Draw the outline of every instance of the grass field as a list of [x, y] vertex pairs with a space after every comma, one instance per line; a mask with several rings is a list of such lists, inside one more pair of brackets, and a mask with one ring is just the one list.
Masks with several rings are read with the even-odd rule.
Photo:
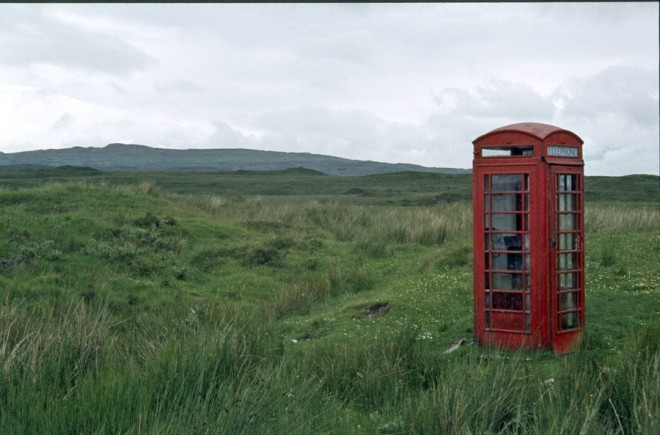
[[[470, 178], [460, 175], [400, 174], [366, 177], [330, 177], [305, 171], [227, 174], [111, 174], [68, 167], [50, 172], [22, 171], [0, 173], [0, 370], [0, 429], [2, 433], [653, 433], [657, 429], [660, 404], [660, 215], [657, 202], [658, 177], [644, 176], [594, 179], [594, 201], [587, 201], [587, 327], [581, 351], [559, 358], [546, 351], [516, 354], [472, 346], [472, 276]], [[467, 343], [454, 353], [443, 352], [461, 338]]]

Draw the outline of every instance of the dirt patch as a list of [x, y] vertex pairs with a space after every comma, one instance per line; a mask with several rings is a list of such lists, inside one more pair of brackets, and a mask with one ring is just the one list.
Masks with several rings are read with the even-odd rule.
[[382, 317], [388, 314], [390, 310], [390, 306], [389, 302], [382, 302], [378, 303], [372, 304], [368, 306], [366, 311], [353, 319], [357, 320], [361, 320], [372, 319]]

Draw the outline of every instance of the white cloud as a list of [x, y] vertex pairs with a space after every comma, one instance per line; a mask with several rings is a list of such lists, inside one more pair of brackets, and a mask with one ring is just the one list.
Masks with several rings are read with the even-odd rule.
[[204, 142], [212, 128], [202, 123], [186, 122], [182, 120], [177, 121], [151, 116], [140, 117], [136, 119], [129, 117], [125, 112], [108, 107], [79, 100], [60, 94], [27, 87], [0, 85], [0, 135], [3, 141], [2, 152], [15, 152], [26, 148], [31, 149], [64, 148], [74, 146], [102, 146], [112, 142], [127, 142], [147, 144], [153, 146], [195, 148], [194, 144]]
[[213, 132], [206, 140], [205, 148], [239, 148], [258, 149], [262, 147], [258, 137], [255, 135], [246, 134], [238, 129], [233, 127], [225, 121], [221, 120], [215, 120], [213, 123]]

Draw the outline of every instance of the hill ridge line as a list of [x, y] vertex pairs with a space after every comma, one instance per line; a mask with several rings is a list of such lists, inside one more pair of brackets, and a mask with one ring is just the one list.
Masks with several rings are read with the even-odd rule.
[[0, 153], [0, 167], [38, 167], [77, 166], [109, 171], [150, 171], [231, 172], [239, 170], [256, 171], [267, 171], [300, 168], [309, 169], [329, 175], [360, 176], [407, 171], [452, 174], [470, 173], [470, 169], [429, 167], [405, 163], [387, 163], [368, 160], [354, 160], [340, 157], [304, 152], [257, 150], [242, 148], [200, 148], [178, 149], [150, 147], [146, 145], [115, 142], [102, 147], [84, 147], [78, 146], [69, 148], [26, 151], [11, 153]]

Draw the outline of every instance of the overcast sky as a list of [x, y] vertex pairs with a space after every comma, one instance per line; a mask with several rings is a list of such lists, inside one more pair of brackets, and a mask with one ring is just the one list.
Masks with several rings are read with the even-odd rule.
[[239, 148], [318, 153], [354, 159], [444, 167], [471, 168], [472, 139], [506, 124], [529, 121], [553, 124], [575, 132], [583, 139], [587, 175], [659, 174], [659, 54], [658, 3], [425, 4], [0, 4], [0, 152], [85, 146], [101, 147], [114, 142], [135, 143], [162, 148]]

